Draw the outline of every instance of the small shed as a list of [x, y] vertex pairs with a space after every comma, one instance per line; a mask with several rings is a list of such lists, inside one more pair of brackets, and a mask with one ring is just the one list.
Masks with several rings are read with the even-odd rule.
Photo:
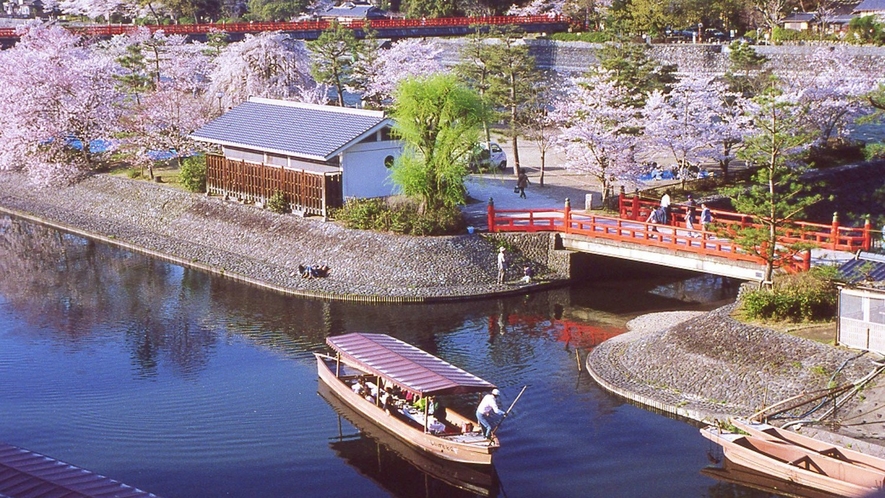
[[840, 267], [840, 271], [848, 283], [840, 286], [837, 337], [839, 343], [853, 348], [872, 351], [885, 354], [885, 255], [860, 251], [854, 259], [845, 263]]
[[270, 197], [278, 193], [283, 195], [291, 210], [296, 213], [327, 216], [329, 209], [341, 206], [346, 198], [384, 197], [393, 194], [394, 185], [389, 181], [390, 167], [403, 150], [402, 142], [391, 137], [392, 122], [383, 112], [252, 97], [191, 134], [192, 139], [221, 147], [222, 155], [207, 155], [207, 189], [210, 194], [236, 197], [247, 202], [266, 203]]

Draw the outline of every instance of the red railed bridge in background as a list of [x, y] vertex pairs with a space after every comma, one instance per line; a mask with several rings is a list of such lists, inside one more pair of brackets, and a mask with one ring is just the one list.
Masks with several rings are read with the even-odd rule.
[[[568, 30], [568, 19], [554, 16], [484, 16], [423, 19], [405, 19], [351, 20], [338, 21], [341, 25], [353, 30], [358, 37], [363, 37], [368, 29], [373, 30], [378, 38], [395, 38], [462, 35], [472, 32], [475, 26], [517, 26], [529, 33], [548, 33]], [[285, 32], [298, 39], [313, 40], [332, 25], [330, 20], [313, 20], [313, 21], [221, 23], [152, 25], [142, 26], [153, 32], [161, 31], [168, 35], [175, 34], [204, 39], [209, 33], [226, 32], [232, 39], [239, 39], [246, 34], [273, 31]], [[106, 38], [132, 32], [141, 27], [132, 24], [70, 25], [64, 26], [71, 31], [89, 37]], [[19, 38], [16, 28], [0, 28], [0, 38], [7, 46]]]
[[[564, 248], [587, 253], [755, 281], [764, 280], [764, 260], [740, 247], [720, 231], [703, 231], [699, 222], [691, 232], [684, 227], [685, 206], [671, 205], [670, 221], [666, 224], [645, 223], [650, 213], [659, 206], [659, 201], [643, 199], [637, 194], [630, 196], [621, 193], [618, 200], [619, 212], [617, 216], [596, 214], [589, 211], [571, 209], [567, 199], [563, 209], [496, 209], [491, 201], [488, 206], [487, 223], [490, 232], [556, 232], [560, 234]], [[862, 227], [841, 226], [836, 216], [830, 225], [798, 221], [790, 223], [779, 240], [785, 245], [804, 241], [818, 249], [835, 252], [850, 253], [871, 248], [873, 233], [868, 219]], [[751, 217], [740, 213], [712, 209], [714, 225], [725, 230], [734, 226], [748, 227], [753, 225]], [[812, 259], [811, 250], [805, 250], [795, 255], [784, 269], [790, 273], [810, 269]]]

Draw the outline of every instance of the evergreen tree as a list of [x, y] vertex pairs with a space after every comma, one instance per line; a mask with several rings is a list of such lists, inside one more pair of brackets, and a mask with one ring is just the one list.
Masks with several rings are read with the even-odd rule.
[[491, 65], [491, 76], [489, 92], [496, 107], [501, 108], [508, 123], [507, 133], [511, 142], [514, 171], [514, 175], [518, 176], [521, 168], [519, 156], [518, 141], [522, 131], [521, 126], [527, 105], [532, 95], [532, 87], [539, 77], [534, 61], [523, 38], [524, 33], [520, 28], [507, 27], [497, 32], [497, 43], [490, 45]]
[[318, 83], [326, 84], [335, 89], [339, 106], [344, 106], [344, 89], [354, 82], [354, 67], [356, 62], [361, 56], [361, 45], [353, 31], [337, 22], [333, 22], [315, 41], [308, 42], [312, 60], [311, 73]]
[[790, 221], [803, 215], [805, 209], [819, 201], [821, 196], [807, 193], [809, 185], [799, 179], [802, 169], [795, 159], [799, 153], [813, 141], [814, 135], [803, 127], [803, 117], [799, 103], [800, 95], [784, 93], [778, 86], [776, 80], [771, 80], [768, 87], [754, 99], [756, 107], [751, 113], [754, 132], [744, 140], [744, 148], [738, 156], [759, 167], [753, 177], [753, 182], [748, 188], [736, 187], [723, 190], [731, 199], [735, 210], [752, 216], [755, 225], [746, 227], [734, 226], [734, 240], [747, 252], [761, 257], [766, 263], [764, 282], [771, 282], [775, 269], [786, 265], [798, 252], [808, 248], [802, 244], [787, 244], [780, 242]]

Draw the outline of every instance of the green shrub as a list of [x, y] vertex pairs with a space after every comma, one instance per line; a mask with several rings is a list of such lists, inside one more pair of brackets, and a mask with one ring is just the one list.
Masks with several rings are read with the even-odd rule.
[[185, 158], [181, 160], [181, 165], [179, 179], [184, 188], [192, 192], [206, 192], [207, 184], [206, 158], [202, 155], [198, 155]]
[[828, 320], [835, 316], [838, 292], [834, 284], [838, 276], [838, 270], [834, 267], [816, 267], [807, 272], [779, 277], [771, 289], [761, 289], [748, 292], [743, 295], [741, 301], [741, 309], [748, 318], [767, 320], [784, 320], [794, 322]]
[[142, 175], [140, 170], [136, 168], [132, 168], [127, 170], [126, 174], [127, 174], [128, 178], [132, 179], [136, 179], [141, 178]]
[[868, 161], [873, 161], [878, 160], [885, 159], [885, 143], [869, 143], [864, 146], [863, 151], [864, 158]]
[[273, 212], [279, 214], [283, 214], [289, 211], [289, 205], [286, 199], [284, 194], [280, 191], [276, 191], [273, 195], [271, 195], [267, 202], [267, 209]]
[[433, 212], [419, 213], [418, 206], [412, 202], [404, 202], [390, 203], [382, 199], [351, 199], [343, 207], [332, 212], [332, 216], [337, 220], [349, 228], [414, 235], [438, 235], [458, 233], [463, 232], [465, 225], [460, 211], [457, 207], [451, 208], [443, 208]]

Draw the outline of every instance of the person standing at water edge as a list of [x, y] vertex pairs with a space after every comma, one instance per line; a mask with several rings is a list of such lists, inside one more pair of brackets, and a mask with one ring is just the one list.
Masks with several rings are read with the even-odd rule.
[[503, 416], [506, 414], [498, 407], [497, 400], [501, 392], [497, 389], [493, 389], [491, 393], [484, 396], [477, 408], [476, 414], [477, 420], [483, 431], [483, 435], [487, 438], [491, 438], [493, 419], [497, 416]]
[[506, 254], [505, 253], [506, 251], [504, 247], [500, 247], [497, 258], [497, 284], [502, 285], [504, 282], [505, 273], [507, 268]]
[[521, 171], [518, 176], [517, 183], [517, 187], [520, 194], [520, 198], [526, 198], [525, 189], [528, 185], [530, 183], [528, 177], [524, 171]]

